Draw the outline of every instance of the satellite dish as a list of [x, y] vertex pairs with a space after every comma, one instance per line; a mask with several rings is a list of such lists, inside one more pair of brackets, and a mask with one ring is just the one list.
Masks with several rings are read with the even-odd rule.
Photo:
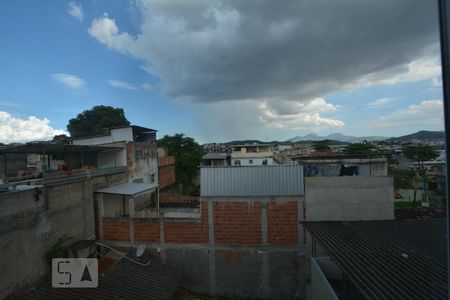
[[143, 244], [139, 246], [136, 251], [136, 255], [137, 257], [141, 257], [145, 251], [146, 249], [146, 248], [145, 244]]

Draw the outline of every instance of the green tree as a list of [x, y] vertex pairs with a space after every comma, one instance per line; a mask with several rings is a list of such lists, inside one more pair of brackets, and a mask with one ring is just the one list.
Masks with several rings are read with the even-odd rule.
[[417, 169], [420, 176], [425, 179], [426, 171], [424, 166], [424, 162], [437, 158], [439, 154], [429, 145], [418, 144], [416, 145], [408, 145], [403, 147], [402, 151], [405, 157], [410, 160], [417, 162]]
[[324, 140], [322, 141], [318, 141], [313, 143], [313, 147], [315, 151], [322, 152], [330, 152], [331, 150], [330, 145], [330, 141], [328, 140]]
[[75, 118], [70, 119], [67, 128], [72, 138], [78, 138], [87, 136], [96, 135], [104, 133], [105, 129], [110, 127], [125, 126], [130, 125], [130, 122], [126, 119], [124, 111], [122, 108], [114, 108], [110, 106], [102, 106], [94, 106], [92, 109], [84, 111]]
[[197, 176], [200, 163], [204, 154], [203, 148], [192, 138], [184, 136], [181, 132], [172, 136], [166, 135], [157, 142], [158, 147], [166, 148], [168, 150], [168, 154], [175, 157], [176, 161], [175, 165], [177, 181], [183, 183], [184, 185], [188, 185], [192, 184], [192, 180]]
[[344, 153], [348, 155], [363, 155], [378, 154], [380, 153], [376, 147], [375, 145], [365, 142], [367, 143], [356, 143], [347, 145], [345, 149], [344, 148]]
[[68, 136], [64, 134], [59, 134], [61, 135], [55, 135], [53, 138], [52, 142], [59, 144], [69, 144], [70, 142], [70, 137], [68, 137]]

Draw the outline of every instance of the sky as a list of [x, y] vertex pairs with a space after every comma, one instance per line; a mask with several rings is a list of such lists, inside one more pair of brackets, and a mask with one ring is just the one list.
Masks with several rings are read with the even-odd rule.
[[58, 0], [28, 1], [2, 0], [0, 7], [0, 142], [9, 143], [51, 139], [54, 135], [67, 133], [67, 121], [97, 104], [123, 108], [128, 120], [133, 124], [157, 129], [159, 137], [181, 132], [196, 139], [199, 143], [229, 141], [238, 139], [283, 140], [312, 133], [323, 135], [337, 132], [357, 136], [399, 136], [421, 130], [443, 130], [443, 112], [437, 1], [411, 0], [274, 1], [270, 0], [130, 0], [62, 1]]

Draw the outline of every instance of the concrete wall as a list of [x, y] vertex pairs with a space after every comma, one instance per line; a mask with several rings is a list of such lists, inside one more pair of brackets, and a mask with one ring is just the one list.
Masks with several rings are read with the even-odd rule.
[[81, 180], [75, 180], [62, 184], [44, 187], [38, 201], [33, 198], [33, 191], [12, 192], [0, 194], [0, 265], [3, 269], [0, 273], [0, 299], [33, 283], [50, 270], [44, 258], [49, 249], [54, 245], [58, 238], [64, 235], [73, 237], [72, 242], [82, 239], [94, 238], [94, 210], [93, 191], [107, 186], [127, 182], [124, 174], [107, 175]]
[[[128, 182], [159, 183], [158, 176], [158, 159], [156, 146], [155, 144], [141, 143], [136, 143], [130, 142], [126, 144], [127, 166]], [[143, 155], [136, 156], [136, 151], [140, 151]]]
[[102, 152], [98, 153], [98, 160], [97, 162], [98, 168], [109, 168], [113, 167], [126, 166], [126, 153], [125, 149], [121, 149], [117, 150], [114, 150]]
[[325, 275], [322, 271], [318, 263], [313, 256], [310, 261], [311, 263], [311, 299], [330, 300], [337, 300], [339, 299], [334, 290], [328, 281]]
[[386, 159], [381, 159], [375, 160], [371, 162], [360, 162], [356, 159], [352, 160], [341, 160], [343, 161], [338, 163], [324, 162], [317, 162], [301, 163], [304, 167], [305, 175], [309, 177], [318, 176], [339, 176], [340, 174], [342, 165], [350, 167], [357, 167], [358, 174], [354, 176], [388, 176], [388, 168]]
[[394, 219], [394, 194], [393, 181], [392, 177], [376, 177], [372, 176], [366, 177], [355, 176], [351, 177], [305, 177], [305, 200], [306, 220], [311, 221], [338, 220], [385, 220]]

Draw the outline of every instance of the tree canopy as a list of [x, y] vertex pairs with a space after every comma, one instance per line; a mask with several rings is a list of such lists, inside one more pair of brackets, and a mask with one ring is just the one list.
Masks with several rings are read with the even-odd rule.
[[61, 135], [55, 135], [53, 138], [52, 142], [59, 144], [70, 144], [70, 139], [67, 135], [63, 134], [59, 134]]
[[356, 143], [347, 145], [343, 152], [348, 155], [363, 155], [378, 154], [379, 152], [375, 145], [374, 145], [370, 143]]
[[424, 163], [426, 161], [432, 160], [438, 157], [439, 154], [434, 150], [431, 146], [422, 144], [419, 144], [415, 145], [409, 145], [405, 146], [402, 150], [405, 157], [410, 160], [417, 162], [420, 175], [423, 176], [425, 172]]
[[322, 141], [317, 141], [313, 143], [313, 147], [315, 151], [324, 152], [330, 152], [331, 150], [330, 145], [330, 141], [328, 140], [324, 140]]
[[158, 147], [166, 148], [168, 150], [168, 154], [175, 157], [176, 161], [175, 165], [176, 171], [177, 181], [186, 184], [192, 184], [192, 179], [196, 177], [198, 173], [198, 169], [204, 153], [203, 149], [192, 137], [186, 137], [183, 133], [179, 133], [172, 136], [166, 135], [157, 142]]
[[114, 108], [110, 106], [105, 106], [101, 105], [99, 106], [94, 106], [92, 109], [84, 111], [75, 118], [70, 119], [67, 128], [72, 138], [77, 138], [89, 136], [102, 134], [106, 128], [113, 127], [130, 125], [130, 122], [126, 119], [124, 111], [122, 108]]

